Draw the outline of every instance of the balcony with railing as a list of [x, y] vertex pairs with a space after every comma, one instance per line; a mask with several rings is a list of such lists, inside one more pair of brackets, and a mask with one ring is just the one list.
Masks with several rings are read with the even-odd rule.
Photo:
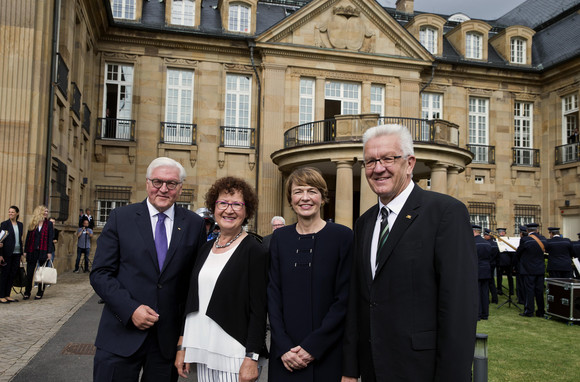
[[161, 142], [164, 143], [176, 144], [189, 145], [196, 145], [196, 138], [197, 124], [191, 124], [168, 122], [161, 122]]
[[63, 59], [61, 55], [57, 53], [57, 73], [56, 84], [61, 93], [65, 99], [68, 99], [67, 91], [68, 83], [68, 78], [69, 70]]
[[512, 147], [512, 159], [513, 159], [512, 163], [514, 166], [535, 167], [540, 167], [540, 153], [539, 149], [535, 149], [516, 147]]
[[555, 164], [558, 165], [580, 162], [580, 143], [577, 142], [559, 146], [555, 147]]
[[467, 144], [467, 148], [474, 154], [473, 163], [486, 164], [495, 164], [495, 146], [480, 145], [472, 144]]
[[135, 141], [135, 120], [110, 118], [97, 118], [97, 139], [104, 139], [124, 141]]
[[253, 128], [234, 127], [226, 126], [220, 126], [220, 147], [242, 148], [246, 148], [255, 149], [255, 129]]
[[71, 86], [72, 84], [72, 92], [71, 109], [77, 117], [78, 118], [80, 119], [81, 105], [81, 99], [82, 95], [76, 83], [72, 81]]
[[90, 126], [91, 116], [91, 112], [87, 104], [83, 102], [83, 116], [82, 127], [86, 132], [86, 133], [90, 135]]

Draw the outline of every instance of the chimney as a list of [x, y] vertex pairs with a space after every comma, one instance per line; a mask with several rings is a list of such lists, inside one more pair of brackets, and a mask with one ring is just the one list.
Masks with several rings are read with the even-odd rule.
[[408, 14], [413, 14], [414, 12], [414, 0], [397, 0], [396, 3], [396, 11]]

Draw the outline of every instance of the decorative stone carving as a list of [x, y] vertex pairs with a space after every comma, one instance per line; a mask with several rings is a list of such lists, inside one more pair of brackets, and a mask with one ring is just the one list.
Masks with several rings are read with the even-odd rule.
[[164, 57], [164, 63], [170, 65], [177, 65], [181, 66], [194, 67], [194, 68], [198, 66], [198, 61], [196, 60], [191, 60], [179, 58], [174, 58]]
[[317, 27], [317, 44], [322, 47], [366, 52], [370, 52], [374, 51], [374, 33], [368, 31], [363, 20], [360, 18], [360, 10], [350, 5], [346, 6], [339, 6], [334, 8], [333, 13], [328, 22]]

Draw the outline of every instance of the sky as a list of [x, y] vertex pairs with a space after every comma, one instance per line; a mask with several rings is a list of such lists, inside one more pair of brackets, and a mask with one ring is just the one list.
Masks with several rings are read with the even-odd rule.
[[[414, 9], [418, 11], [449, 15], [461, 12], [472, 18], [488, 20], [494, 20], [505, 14], [525, 1], [526, 0], [414, 0]], [[391, 7], [395, 7], [396, 0], [378, 0], [378, 2], [384, 6]]]

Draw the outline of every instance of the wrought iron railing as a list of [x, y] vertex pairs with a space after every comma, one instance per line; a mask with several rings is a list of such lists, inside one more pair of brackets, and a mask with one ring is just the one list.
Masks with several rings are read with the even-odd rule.
[[495, 146], [480, 145], [472, 144], [467, 144], [467, 148], [474, 154], [473, 163], [495, 164]]
[[72, 92], [71, 109], [75, 114], [79, 119], [80, 117], [81, 105], [81, 99], [82, 95], [76, 83], [72, 81], [71, 86], [72, 84]]
[[303, 124], [294, 127], [285, 132], [284, 137], [284, 148], [333, 141], [334, 141], [336, 136], [336, 119], [332, 118]]
[[87, 104], [83, 102], [83, 116], [82, 127], [90, 136], [90, 126], [91, 116], [91, 112]]
[[251, 128], [236, 127], [224, 126], [220, 126], [220, 147], [228, 147], [251, 148], [255, 148], [255, 129]]
[[191, 124], [168, 122], [161, 122], [161, 142], [166, 143], [171, 143], [192, 145], [196, 145], [196, 124]]
[[569, 163], [580, 162], [580, 143], [573, 143], [569, 144], [563, 145], [555, 147], [555, 164], [557, 165]]
[[414, 141], [419, 142], [433, 142], [435, 139], [435, 133], [434, 128], [435, 124], [435, 120], [422, 119], [401, 117], [381, 117], [377, 120], [379, 125], [386, 124], [396, 124], [405, 126], [410, 132], [412, 136]]
[[97, 138], [127, 141], [135, 141], [135, 120], [110, 118], [97, 118]]
[[527, 148], [513, 147], [512, 152], [513, 165], [517, 166], [540, 167], [540, 153], [539, 149], [531, 149]]
[[58, 88], [61, 92], [65, 99], [68, 99], [67, 91], [69, 70], [64, 61], [61, 55], [57, 53], [57, 73], [56, 84]]

